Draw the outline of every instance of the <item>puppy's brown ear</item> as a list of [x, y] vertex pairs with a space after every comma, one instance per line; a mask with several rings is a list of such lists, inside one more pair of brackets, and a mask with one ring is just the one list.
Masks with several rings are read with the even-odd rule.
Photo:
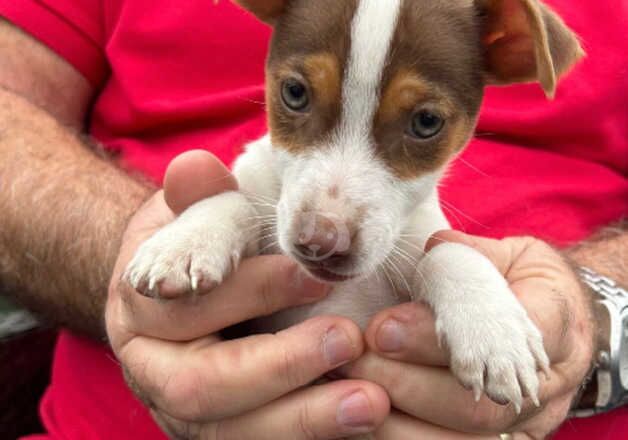
[[283, 12], [289, 0], [233, 0], [234, 2], [255, 15], [261, 20], [272, 25], [275, 21]]
[[485, 60], [487, 84], [505, 84], [538, 81], [549, 98], [554, 96], [558, 77], [567, 72], [584, 54], [577, 37], [565, 24], [561, 18], [538, 0], [476, 0], [485, 20], [484, 26], [483, 43], [485, 47]]

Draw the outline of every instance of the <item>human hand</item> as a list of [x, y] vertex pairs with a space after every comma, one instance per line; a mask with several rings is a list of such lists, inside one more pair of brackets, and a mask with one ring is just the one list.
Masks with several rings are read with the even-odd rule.
[[339, 366], [356, 359], [363, 353], [363, 335], [354, 323], [339, 317], [316, 318], [274, 335], [260, 335], [228, 341], [222, 340], [218, 333], [227, 327], [289, 307], [314, 302], [328, 294], [328, 288], [301, 275], [295, 263], [282, 256], [265, 256], [243, 261], [236, 272], [208, 294], [168, 301], [160, 301], [142, 296], [120, 280], [121, 274], [140, 244], [193, 203], [210, 196], [238, 188], [235, 179], [210, 153], [195, 151], [181, 156], [173, 161], [166, 175], [163, 192], [158, 192], [133, 217], [126, 232], [111, 282], [106, 310], [106, 326], [111, 346], [124, 368], [129, 385], [150, 408], [155, 419], [166, 432], [176, 438], [229, 439], [332, 439], [371, 431], [382, 423], [389, 411], [389, 400], [382, 387], [366, 381], [346, 380], [304, 388], [309, 383]]
[[496, 404], [485, 397], [475, 403], [472, 393], [461, 386], [447, 369], [448, 357], [447, 350], [439, 347], [432, 312], [425, 306], [414, 303], [405, 304], [380, 312], [371, 322], [366, 332], [366, 339], [370, 352], [355, 363], [343, 368], [347, 377], [372, 381], [381, 385], [387, 390], [395, 410], [377, 432], [377, 438], [382, 440], [407, 438], [438, 439], [496, 438], [500, 433], [512, 433], [516, 440], [545, 438], [563, 422], [592, 362], [595, 331], [590, 300], [569, 265], [560, 254], [543, 242], [532, 238], [509, 238], [501, 241], [475, 237], [452, 231], [445, 231], [437, 234], [427, 243], [426, 251], [445, 241], [469, 245], [487, 256], [506, 278], [510, 286], [544, 336], [544, 344], [551, 361], [549, 380], [540, 378], [540, 392], [541, 406], [537, 408], [527, 398], [521, 414], [517, 415], [513, 408]]

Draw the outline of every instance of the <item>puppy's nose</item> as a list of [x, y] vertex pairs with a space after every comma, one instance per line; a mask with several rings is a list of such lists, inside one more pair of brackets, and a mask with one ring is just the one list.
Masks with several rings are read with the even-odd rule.
[[308, 212], [300, 215], [296, 225], [297, 239], [294, 245], [295, 249], [301, 258], [313, 264], [319, 264], [323, 262], [330, 263], [339, 263], [349, 255], [354, 232], [352, 227], [334, 215], [322, 213], [314, 213]]

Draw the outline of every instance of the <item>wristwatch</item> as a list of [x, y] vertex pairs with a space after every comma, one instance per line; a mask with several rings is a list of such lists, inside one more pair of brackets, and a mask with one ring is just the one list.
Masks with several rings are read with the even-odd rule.
[[575, 408], [569, 413], [573, 417], [587, 417], [612, 410], [621, 406], [628, 405], [628, 291], [618, 285], [613, 280], [598, 274], [590, 269], [584, 267], [579, 270], [582, 282], [598, 295], [594, 305], [598, 308], [596, 316], [600, 317], [599, 328], [600, 336], [599, 347], [595, 360], [595, 368], [590, 380], [585, 386], [582, 398]]

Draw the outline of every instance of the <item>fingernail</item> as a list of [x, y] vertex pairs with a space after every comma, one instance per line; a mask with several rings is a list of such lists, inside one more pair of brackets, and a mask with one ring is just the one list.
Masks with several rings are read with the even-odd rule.
[[406, 332], [401, 323], [393, 319], [388, 319], [379, 328], [376, 334], [376, 343], [379, 349], [384, 352], [392, 353], [401, 351], [405, 347]]
[[344, 331], [334, 327], [326, 333], [323, 339], [323, 350], [326, 359], [331, 366], [336, 366], [349, 361], [354, 357], [354, 348], [350, 340]]
[[350, 395], [342, 400], [338, 408], [337, 421], [340, 425], [351, 429], [353, 432], [358, 431], [369, 431], [373, 424], [373, 417], [371, 405], [366, 395], [363, 391], [359, 391]]

